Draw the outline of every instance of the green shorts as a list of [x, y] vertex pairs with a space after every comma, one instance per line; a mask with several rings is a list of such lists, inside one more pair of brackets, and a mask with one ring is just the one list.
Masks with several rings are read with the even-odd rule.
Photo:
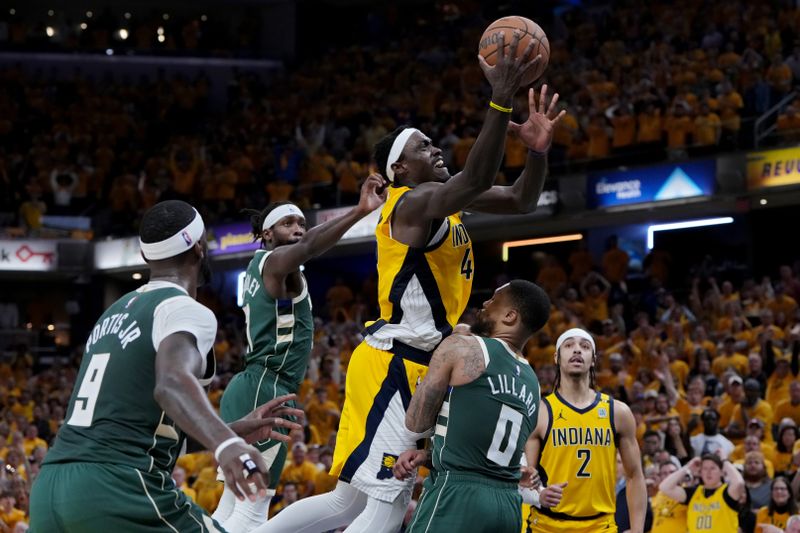
[[43, 466], [32, 487], [30, 499], [30, 533], [78, 532], [95, 533], [134, 531], [165, 532], [224, 532], [221, 526], [181, 491], [177, 489], [169, 475], [162, 471], [147, 473], [131, 467], [99, 463], [63, 463]]
[[521, 508], [522, 498], [518, 491], [516, 483], [494, 480], [480, 475], [457, 473], [449, 471], [437, 474], [432, 487], [427, 486], [420, 499], [413, 518], [406, 531], [410, 533], [449, 531], [468, 531], [472, 533], [519, 533], [522, 528]]
[[[233, 377], [224, 392], [220, 402], [220, 415], [223, 420], [228, 423], [241, 419], [258, 407], [279, 396], [298, 392], [291, 389], [285, 384], [272, 372], [262, 367], [250, 365]], [[253, 444], [262, 454], [270, 472], [270, 488], [275, 489], [278, 484], [287, 454], [287, 446], [281, 442], [276, 440], [265, 440]], [[288, 434], [288, 430], [284, 428], [276, 428], [280, 433]]]

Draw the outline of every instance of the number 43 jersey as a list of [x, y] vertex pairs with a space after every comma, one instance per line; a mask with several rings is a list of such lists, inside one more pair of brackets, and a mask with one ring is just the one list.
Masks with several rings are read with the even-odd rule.
[[184, 332], [193, 335], [202, 358], [203, 385], [208, 384], [216, 371], [212, 348], [216, 332], [216, 319], [211, 311], [190, 297], [180, 286], [167, 282], [155, 281], [125, 295], [109, 307], [99, 319], [87, 339], [80, 368], [70, 400], [64, 424], [58, 432], [55, 443], [45, 458], [44, 464], [79, 462], [102, 463], [130, 466], [149, 473], [159, 469], [170, 473], [184, 442], [184, 434], [166, 415], [154, 398], [156, 347], [171, 333]]
[[512, 482], [518, 481], [520, 477], [520, 462], [526, 441], [536, 425], [540, 398], [540, 390], [537, 376], [527, 361], [516, 356], [506, 343], [499, 339], [474, 337], [480, 344], [484, 355], [485, 371], [471, 383], [450, 388], [437, 419], [433, 441], [432, 462], [437, 472], [449, 471], [480, 474], [495, 479]]

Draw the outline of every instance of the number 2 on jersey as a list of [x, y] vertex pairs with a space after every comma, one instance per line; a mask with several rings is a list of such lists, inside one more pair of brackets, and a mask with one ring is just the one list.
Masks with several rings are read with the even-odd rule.
[[467, 247], [461, 263], [461, 268], [460, 273], [464, 276], [466, 280], [470, 280], [473, 272], [472, 262], [471, 255], [471, 247]]
[[577, 455], [578, 459], [583, 461], [575, 477], [582, 478], [591, 478], [591, 473], [586, 471], [591, 458], [591, 451], [588, 449], [577, 449]]
[[517, 442], [520, 432], [523, 414], [513, 409], [507, 405], [503, 404], [499, 414], [492, 441], [487, 453], [487, 458], [500, 466], [509, 466], [511, 460], [517, 448]]
[[110, 358], [110, 353], [98, 353], [92, 355], [86, 370], [78, 392], [76, 396], [72, 414], [70, 418], [66, 423], [73, 426], [86, 427], [90, 427], [93, 420], [93, 416], [104, 374]]

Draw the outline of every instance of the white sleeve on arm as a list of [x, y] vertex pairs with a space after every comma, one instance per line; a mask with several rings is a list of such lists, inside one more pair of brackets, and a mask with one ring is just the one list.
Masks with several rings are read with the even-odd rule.
[[153, 346], [157, 351], [161, 342], [169, 335], [179, 332], [186, 332], [192, 334], [196, 340], [196, 345], [202, 359], [201, 365], [202, 369], [201, 376], [206, 372], [206, 356], [213, 346], [217, 330], [217, 323], [216, 318], [212, 311], [189, 296], [178, 296], [164, 301], [155, 308], [152, 335]]

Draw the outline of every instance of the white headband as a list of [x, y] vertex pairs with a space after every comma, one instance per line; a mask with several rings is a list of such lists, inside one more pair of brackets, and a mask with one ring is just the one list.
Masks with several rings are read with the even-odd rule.
[[205, 227], [202, 218], [199, 213], [195, 209], [195, 217], [187, 226], [165, 240], [153, 243], [145, 243], [139, 240], [142, 253], [147, 260], [161, 260], [176, 256], [188, 250], [202, 238]]
[[386, 175], [390, 182], [394, 182], [394, 172], [391, 166], [398, 161], [406, 144], [411, 135], [419, 130], [415, 128], [405, 128], [395, 139], [390, 150], [386, 165]]
[[559, 337], [556, 344], [556, 351], [557, 353], [561, 346], [568, 338], [575, 337], [579, 337], [588, 340], [591, 344], [593, 353], [596, 351], [595, 342], [593, 338], [589, 333], [582, 329], [578, 328], [573, 328], [568, 330], [561, 335]]
[[273, 209], [266, 217], [262, 225], [262, 231], [269, 229], [277, 223], [281, 219], [288, 216], [298, 216], [305, 219], [303, 212], [298, 207], [293, 204], [284, 204]]

